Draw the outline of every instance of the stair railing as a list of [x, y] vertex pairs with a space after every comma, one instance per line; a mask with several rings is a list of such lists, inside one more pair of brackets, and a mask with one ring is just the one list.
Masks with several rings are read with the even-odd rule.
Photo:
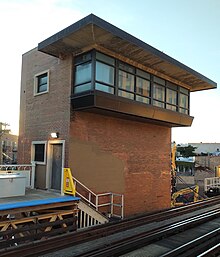
[[123, 194], [120, 194], [111, 192], [96, 194], [74, 177], [73, 178], [75, 184], [76, 192], [76, 194], [79, 196], [90, 206], [94, 208], [97, 211], [107, 214], [109, 218], [114, 217], [123, 219], [124, 215], [124, 198]]

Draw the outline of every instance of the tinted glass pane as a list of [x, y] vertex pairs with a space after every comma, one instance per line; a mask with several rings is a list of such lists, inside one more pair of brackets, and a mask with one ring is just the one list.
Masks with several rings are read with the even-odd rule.
[[111, 65], [114, 65], [115, 64], [115, 60], [114, 59], [99, 52], [96, 52], [96, 59], [100, 60]]
[[74, 93], [78, 93], [86, 91], [91, 90], [91, 83], [88, 83], [81, 85], [74, 88]]
[[164, 108], [164, 103], [157, 101], [154, 100], [153, 103], [153, 105], [159, 107]]
[[47, 84], [47, 74], [46, 74], [42, 76], [39, 76], [38, 80], [40, 85], [45, 84]]
[[184, 108], [188, 109], [188, 96], [180, 93], [179, 100], [179, 106]]
[[136, 95], [136, 101], [138, 101], [144, 103], [149, 104], [150, 102], [149, 98], [144, 97]]
[[135, 68], [127, 64], [123, 63], [119, 63], [119, 68], [131, 73], [134, 73], [135, 72]]
[[168, 85], [166, 86], [172, 89], [177, 90], [178, 88], [178, 86], [168, 81], [167, 81], [166, 85]]
[[120, 88], [130, 91], [134, 91], [134, 75], [132, 75], [126, 72], [119, 70], [119, 88]]
[[114, 88], [101, 84], [97, 83], [95, 85], [95, 89], [101, 91], [106, 92], [112, 94], [114, 94]]
[[153, 86], [153, 98], [157, 100], [164, 101], [165, 99], [165, 88], [162, 86], [155, 84]]
[[114, 68], [108, 65], [98, 62], [96, 62], [96, 80], [100, 81], [101, 82], [105, 82], [103, 83], [114, 85]]
[[159, 83], [157, 84], [165, 85], [165, 80], [155, 76], [153, 78], [154, 82]]
[[137, 77], [136, 80], [136, 93], [146, 96], [148, 96], [149, 98], [150, 94], [150, 81]]
[[87, 61], [91, 60], [92, 54], [90, 53], [86, 53], [88, 54], [85, 54], [75, 57], [75, 61], [74, 59], [75, 64], [83, 63], [84, 62], [89, 62]]
[[35, 147], [35, 154], [34, 161], [44, 162], [44, 158], [45, 144], [36, 144], [34, 145]]
[[91, 81], [91, 63], [86, 63], [76, 66], [75, 75], [75, 85], [81, 84], [86, 82]]
[[47, 91], [47, 84], [42, 84], [44, 85], [39, 85], [38, 88], [38, 93]]
[[181, 92], [187, 95], [189, 94], [189, 90], [182, 87], [180, 87], [180, 92]]
[[46, 72], [45, 74], [44, 74], [37, 76], [37, 93], [39, 93], [47, 91], [48, 87], [47, 81], [48, 83], [48, 76]]
[[141, 70], [137, 69], [136, 72], [137, 75], [150, 80], [150, 74]]
[[120, 96], [134, 100], [134, 94], [130, 93], [120, 90], [118, 90], [118, 95]]
[[173, 90], [169, 89], [167, 89], [166, 96], [166, 102], [170, 104], [177, 105], [177, 92]]
[[181, 113], [188, 114], [188, 110], [187, 109], [179, 108], [179, 112]]
[[177, 107], [172, 105], [167, 104], [166, 107], [166, 109], [173, 110], [171, 111], [176, 111], [177, 109]]

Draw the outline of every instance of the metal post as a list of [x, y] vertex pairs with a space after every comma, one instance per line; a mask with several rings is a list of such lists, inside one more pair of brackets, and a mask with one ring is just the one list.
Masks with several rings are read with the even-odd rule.
[[32, 163], [31, 180], [31, 189], [34, 189], [35, 187], [35, 173], [36, 165], [34, 161]]
[[121, 217], [123, 220], [124, 216], [124, 196], [122, 193], [121, 198]]
[[111, 216], [113, 216], [113, 211], [114, 211], [113, 207], [114, 201], [114, 196], [112, 192], [111, 197]]
[[96, 209], [98, 212], [98, 195], [96, 195]]
[[89, 192], [89, 206], [91, 202], [91, 192]]

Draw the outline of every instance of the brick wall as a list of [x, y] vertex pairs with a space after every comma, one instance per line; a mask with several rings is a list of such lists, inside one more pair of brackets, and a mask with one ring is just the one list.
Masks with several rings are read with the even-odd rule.
[[[84, 112], [77, 112], [72, 116], [70, 134], [70, 149], [75, 149], [75, 151], [70, 150], [69, 164], [73, 171], [73, 174], [86, 185], [97, 193], [111, 191], [125, 194], [125, 214], [128, 215], [170, 207], [170, 142], [171, 140], [170, 135], [171, 131], [170, 128], [155, 125], [151, 124], [132, 121]], [[85, 154], [83, 159], [82, 151], [76, 151], [76, 149], [85, 149]], [[95, 158], [89, 159], [87, 152]], [[102, 163], [103, 156], [106, 161]]]
[[201, 166], [203, 167], [207, 167], [213, 171], [215, 171], [215, 167], [219, 165], [220, 165], [220, 156], [196, 156], [195, 158], [195, 162], [196, 164]]
[[[71, 82], [72, 72], [72, 61], [71, 57], [61, 60], [37, 51], [37, 49], [34, 49], [29, 52], [25, 53], [22, 58], [22, 77], [21, 84], [20, 107], [20, 120], [18, 152], [18, 163], [30, 163], [31, 159], [31, 142], [35, 140], [50, 140], [50, 132], [59, 132], [60, 139], [66, 139], [66, 157], [68, 154], [68, 139], [69, 131], [70, 109]], [[50, 74], [49, 87], [49, 92], [38, 96], [34, 96], [34, 75], [49, 69]]]

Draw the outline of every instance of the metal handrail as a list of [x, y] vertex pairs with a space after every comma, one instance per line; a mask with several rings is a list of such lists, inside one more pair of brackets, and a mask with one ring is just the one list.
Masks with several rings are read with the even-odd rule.
[[[75, 185], [77, 194], [90, 205], [96, 209], [98, 211], [100, 207], [109, 206], [110, 206], [111, 211], [110, 212], [111, 216], [116, 216], [122, 218], [124, 217], [124, 198], [123, 194], [116, 193], [110, 192], [103, 193], [97, 194], [92, 191], [77, 179], [74, 176], [73, 178]], [[109, 196], [111, 197], [111, 201], [106, 203], [99, 204], [99, 198], [104, 196]], [[85, 196], [80, 193], [77, 189], [77, 184], [79, 184], [83, 189], [84, 190], [88, 192], [86, 193], [89, 193], [88, 197]], [[121, 209], [121, 215], [118, 215], [114, 213], [114, 206], [116, 207], [120, 207]], [[120, 204], [116, 203], [114, 203], [114, 196], [122, 197], [121, 198], [121, 202]], [[95, 198], [95, 204], [92, 200], [92, 196], [94, 200]]]

